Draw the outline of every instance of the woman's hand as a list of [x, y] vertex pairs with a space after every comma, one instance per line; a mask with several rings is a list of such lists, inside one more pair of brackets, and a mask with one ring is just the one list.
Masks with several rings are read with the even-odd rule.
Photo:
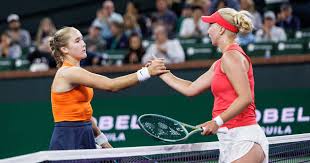
[[102, 149], [103, 147], [103, 149], [106, 148], [113, 148], [109, 142], [105, 143], [104, 143], [100, 145]]
[[170, 72], [170, 70], [166, 70], [166, 67], [164, 63], [164, 59], [155, 59], [151, 61], [149, 62], [151, 63], [147, 63], [146, 66], [148, 69], [150, 75], [153, 76], [159, 75]]
[[206, 122], [197, 126], [198, 127], [202, 127], [203, 129], [204, 130], [200, 133], [203, 135], [205, 135], [208, 136], [206, 135], [216, 134], [219, 128], [219, 127], [216, 123], [216, 122], [212, 120], [207, 122]]

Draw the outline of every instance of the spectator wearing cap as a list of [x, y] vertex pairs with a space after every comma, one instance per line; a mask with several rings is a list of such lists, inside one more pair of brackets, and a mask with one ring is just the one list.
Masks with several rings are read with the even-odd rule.
[[21, 28], [21, 25], [19, 16], [16, 14], [12, 14], [7, 17], [8, 26], [8, 30], [7, 31], [9, 35], [12, 39], [12, 41], [18, 43], [22, 48], [27, 47], [29, 47], [31, 44], [31, 38], [29, 32], [26, 30]]
[[110, 22], [112, 21], [116, 22], [123, 23], [123, 18], [120, 14], [115, 12], [114, 5], [113, 1], [109, 0], [103, 1], [102, 8], [97, 11], [97, 16], [93, 23], [101, 24], [101, 34], [104, 39], [110, 38], [111, 36]]
[[185, 56], [184, 51], [180, 43], [177, 39], [173, 40], [168, 39], [167, 30], [166, 30], [164, 25], [159, 25], [154, 28], [155, 41], [156, 42], [151, 45], [150, 45], [142, 59], [142, 63], [144, 64], [153, 59], [155, 58], [153, 57], [160, 58], [164, 58], [165, 62], [168, 63], [180, 63], [185, 61]]
[[201, 17], [203, 13], [203, 11], [201, 7], [199, 6], [193, 6], [193, 12], [192, 17], [184, 19], [184, 21], [182, 22], [179, 35], [180, 35], [180, 37], [188, 38], [191, 37], [197, 37], [206, 36], [209, 25], [210, 24], [204, 23], [202, 22]]
[[290, 4], [286, 3], [285, 3], [281, 5], [280, 9], [280, 13], [278, 15], [278, 20], [277, 25], [285, 30], [289, 31], [293, 31], [300, 30], [300, 19], [292, 14], [293, 12], [292, 6]]
[[287, 37], [285, 32], [283, 29], [283, 28], [275, 26], [276, 18], [274, 12], [270, 11], [268, 11], [264, 13], [264, 20], [262, 28], [257, 31], [255, 36], [256, 42], [266, 42], [270, 41], [274, 42], [285, 41], [287, 40]]

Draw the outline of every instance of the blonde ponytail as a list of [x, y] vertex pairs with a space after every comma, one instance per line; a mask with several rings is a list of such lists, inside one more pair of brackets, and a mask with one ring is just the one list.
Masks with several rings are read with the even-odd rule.
[[49, 44], [52, 51], [52, 55], [54, 58], [56, 62], [58, 68], [62, 66], [64, 58], [64, 54], [63, 53], [60, 49], [62, 47], [63, 47], [67, 46], [70, 36], [70, 30], [75, 29], [72, 27], [64, 27], [56, 32], [53, 36], [49, 38]]
[[219, 9], [218, 11], [223, 18], [231, 24], [237, 27], [240, 33], [245, 33], [243, 34], [249, 33], [253, 30], [253, 26], [252, 19], [251, 21], [252, 16], [249, 12], [244, 10], [240, 11], [239, 12], [231, 8], [221, 8], [223, 9]]
[[253, 24], [251, 19], [252, 15], [247, 11], [243, 10], [238, 12], [234, 15], [234, 17], [233, 22], [237, 28], [238, 28], [240, 33], [250, 33], [253, 29]]

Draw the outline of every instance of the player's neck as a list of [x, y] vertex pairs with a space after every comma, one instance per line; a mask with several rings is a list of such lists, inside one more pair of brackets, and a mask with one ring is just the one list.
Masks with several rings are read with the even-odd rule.
[[80, 67], [80, 61], [77, 60], [69, 56], [64, 58], [64, 63], [68, 64], [68, 65]]
[[228, 39], [224, 39], [218, 46], [220, 48], [221, 52], [225, 52], [227, 48], [233, 44], [236, 44], [235, 40], [230, 39], [226, 38]]

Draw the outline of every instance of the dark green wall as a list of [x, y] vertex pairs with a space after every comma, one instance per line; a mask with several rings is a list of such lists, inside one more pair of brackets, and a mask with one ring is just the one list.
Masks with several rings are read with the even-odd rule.
[[[21, 21], [25, 29], [29, 30], [32, 35], [36, 34], [40, 20], [44, 17], [51, 17], [58, 29], [59, 28], [65, 26], [74, 26], [79, 29], [83, 32], [87, 32], [87, 28], [89, 27], [96, 16], [96, 10], [100, 8], [104, 0], [75, 0], [71, 1], [61, 0], [29, 0], [25, 1], [15, 0], [11, 0], [9, 1], [5, 1], [5, 5], [0, 5], [0, 32], [5, 30], [7, 28], [7, 24], [6, 20], [8, 15], [12, 13], [16, 13], [21, 17]], [[138, 5], [141, 13], [148, 13], [154, 10], [155, 5], [155, 1], [132, 0], [134, 3]], [[116, 11], [122, 14], [125, 12], [127, 2], [131, 0], [114, 0], [115, 6]]]
[[[113, 146], [118, 147], [131, 146], [152, 145], [163, 144], [147, 136], [139, 129], [137, 129], [136, 120], [137, 116], [147, 113], [154, 113], [166, 115], [187, 123], [195, 125], [201, 123], [210, 119], [213, 100], [212, 95], [208, 92], [192, 98], [182, 96], [168, 87], [157, 77], [134, 87], [117, 93], [111, 93], [96, 90], [94, 99], [92, 103], [94, 111], [94, 116], [99, 122], [99, 126], [109, 137]], [[53, 121], [51, 113], [50, 98], [50, 85], [53, 78], [33, 78], [35, 79], [0, 80], [0, 88], [1, 92], [0, 99], [1, 128], [0, 141], [0, 158], [14, 156], [38, 151], [47, 149], [53, 126]], [[310, 132], [309, 122], [310, 110], [310, 103], [309, 99], [310, 95], [310, 64], [298, 64], [296, 65], [275, 65], [255, 66], [255, 95], [259, 118], [259, 123], [264, 127], [268, 136], [282, 135], [287, 134]], [[191, 80], [195, 79], [206, 70], [202, 69], [193, 69], [189, 70], [183, 70], [173, 71], [177, 76]], [[187, 143], [216, 140], [215, 136], [207, 137], [203, 137], [198, 134], [183, 143]], [[123, 75], [123, 73], [115, 74], [104, 74], [110, 77]]]

